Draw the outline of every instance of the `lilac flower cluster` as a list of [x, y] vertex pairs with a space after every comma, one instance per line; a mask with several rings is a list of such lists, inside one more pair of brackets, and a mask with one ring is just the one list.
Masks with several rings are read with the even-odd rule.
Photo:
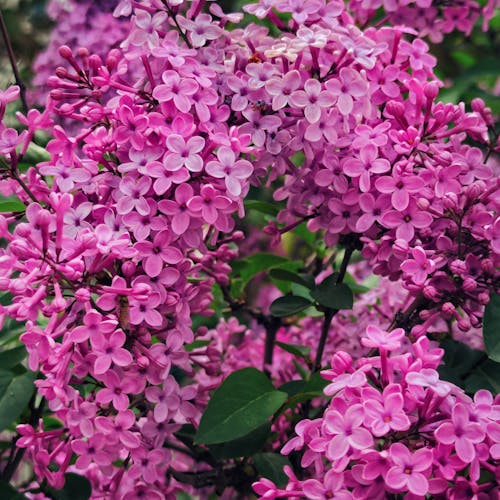
[[[35, 385], [63, 426], [55, 431], [28, 424], [20, 425], [18, 446], [28, 448], [38, 479], [60, 488], [70, 467], [92, 479], [94, 498], [169, 498], [182, 488], [171, 474], [172, 463], [178, 471], [196, 467], [189, 449], [173, 435], [184, 423], [196, 427], [211, 390], [221, 382], [216, 364], [224, 355], [222, 347], [191, 348], [197, 336], [205, 340], [206, 329], [192, 330], [192, 315], [210, 315], [213, 285], [229, 286], [230, 261], [236, 258], [241, 232], [235, 230], [235, 217], [245, 215], [243, 201], [251, 186], [272, 186], [276, 200], [285, 200], [287, 206], [265, 230], [276, 238], [306, 220], [310, 231], [322, 234], [327, 247], [354, 241], [376, 273], [402, 284], [411, 300], [401, 326], [417, 340], [409, 352], [399, 352], [404, 330], [382, 331], [370, 318], [363, 348], [379, 350], [380, 356], [362, 357], [354, 364], [348, 354], [335, 354], [326, 394], [333, 397], [321, 419], [302, 421], [284, 451], [307, 448], [302, 464], [315, 470], [305, 482], [292, 477], [287, 490], [279, 490], [264, 479], [255, 488], [263, 496], [348, 496], [355, 490], [368, 499], [375, 484], [391, 492], [447, 494], [465, 488], [488, 489], [477, 483], [480, 470], [495, 472], [492, 460], [498, 460], [498, 410], [488, 393], [478, 393], [474, 402], [436, 376], [442, 352], [428, 350], [427, 331], [439, 321], [454, 323], [463, 331], [479, 326], [490, 292], [499, 290], [499, 185], [490, 155], [500, 147], [493, 136], [491, 112], [477, 99], [469, 113], [464, 106], [437, 102], [439, 83], [432, 71], [435, 63], [425, 42], [396, 27], [358, 29], [342, 1], [264, 2], [246, 7], [249, 12], [270, 19], [281, 31], [277, 38], [258, 25], [226, 30], [226, 24], [240, 22], [240, 14], [224, 14], [217, 3], [146, 0], [121, 0], [114, 14], [128, 17], [127, 34], [118, 47], [100, 54], [93, 48], [58, 48], [65, 65], [47, 80], [52, 90], [45, 109], [18, 116], [22, 131], [0, 124], [1, 194], [17, 196], [27, 208], [0, 216], [0, 234], [8, 243], [0, 252], [0, 290], [11, 293], [12, 303], [0, 307], [0, 314], [27, 323], [21, 338], [29, 354], [29, 368], [42, 374]], [[22, 172], [19, 167], [37, 130], [49, 130], [48, 158]], [[256, 363], [252, 350], [243, 345], [223, 369]], [[307, 335], [307, 321], [279, 332], [283, 340]], [[230, 319], [208, 335], [223, 338], [241, 329]], [[0, 116], [20, 92], [14, 87], [0, 93]], [[338, 323], [359, 336], [360, 327], [339, 314]], [[79, 125], [72, 129], [53, 124], [56, 115]], [[276, 14], [291, 14], [289, 28]], [[469, 145], [470, 138], [484, 149]], [[462, 474], [467, 461], [473, 466]]]
[[378, 350], [379, 356], [364, 357], [354, 363], [348, 353], [339, 350], [332, 358], [331, 369], [322, 372], [322, 376], [330, 382], [323, 391], [332, 398], [321, 418], [302, 420], [296, 427], [296, 436], [289, 440], [281, 450], [284, 455], [301, 450], [301, 466], [313, 476], [300, 481], [288, 467], [289, 482], [284, 489], [277, 488], [269, 479], [262, 479], [253, 486], [261, 498], [295, 498], [384, 499], [388, 494], [405, 493], [405, 498], [420, 499], [430, 494], [434, 498], [494, 498], [499, 494], [498, 481], [500, 399], [485, 390], [478, 391], [472, 400], [457, 386], [441, 380], [436, 370], [444, 351], [434, 348], [424, 336], [413, 344], [410, 351], [400, 348], [405, 332], [400, 328], [387, 332], [375, 326], [368, 326], [362, 345]]

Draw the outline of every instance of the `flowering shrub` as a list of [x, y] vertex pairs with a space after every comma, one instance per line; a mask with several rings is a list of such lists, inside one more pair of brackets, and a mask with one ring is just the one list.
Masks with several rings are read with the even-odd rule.
[[[353, 498], [496, 498], [500, 452], [500, 406], [497, 398], [500, 318], [498, 136], [491, 110], [478, 98], [468, 106], [441, 102], [434, 58], [422, 36], [436, 40], [455, 28], [468, 33], [481, 7], [471, 1], [461, 7], [473, 15], [457, 18], [451, 6], [432, 7], [427, 28], [407, 21], [425, 2], [383, 5], [387, 15], [377, 20], [378, 2], [264, 1], [243, 7], [246, 12], [269, 23], [239, 25], [244, 15], [224, 13], [218, 3], [144, 0], [103, 4], [102, 12], [114, 30], [105, 41], [97, 40], [90, 24], [87, 47], [61, 45], [57, 52], [64, 63], [46, 80], [51, 90], [43, 109], [17, 114], [18, 128], [1, 121], [2, 206], [0, 288], [5, 294], [0, 313], [7, 330], [19, 329], [22, 346], [6, 352], [5, 388], [13, 393], [9, 424], [19, 419], [9, 453], [3, 455], [2, 477], [29, 498], [43, 499], [78, 490], [88, 498], [183, 498], [184, 494], [230, 497]], [[14, 85], [0, 94], [1, 119], [21, 90]], [[93, 21], [96, 5], [74, 2]], [[493, 2], [483, 8], [484, 29], [493, 14]], [[51, 138], [40, 148], [41, 131]], [[30, 479], [20, 477], [22, 461]], [[20, 363], [26, 350], [28, 370]], [[65, 35], [62, 26], [52, 44]]]

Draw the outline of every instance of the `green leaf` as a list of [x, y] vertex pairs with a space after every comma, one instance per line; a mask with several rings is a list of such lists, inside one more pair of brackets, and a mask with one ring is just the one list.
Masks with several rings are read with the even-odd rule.
[[261, 213], [275, 217], [279, 213], [280, 207], [275, 204], [267, 202], [256, 200], [245, 200], [244, 203], [245, 208], [249, 210], [255, 210]]
[[236, 289], [237, 295], [244, 290], [246, 286], [255, 276], [261, 272], [290, 262], [287, 258], [268, 253], [258, 253], [241, 260], [232, 261], [231, 266], [233, 270], [232, 275], [234, 277], [239, 276], [241, 280]]
[[308, 346], [296, 344], [292, 344], [276, 341], [275, 344], [282, 349], [294, 355], [305, 359], [309, 359], [309, 355], [312, 349]]
[[259, 475], [272, 481], [280, 488], [284, 487], [287, 483], [288, 479], [282, 468], [287, 465], [291, 467], [291, 465], [287, 457], [281, 455], [276, 453], [260, 453], [253, 456], [255, 466]]
[[3, 430], [19, 417], [22, 412], [26, 407], [33, 394], [34, 385], [33, 383], [36, 377], [34, 373], [30, 372], [27, 372], [22, 375], [13, 377], [0, 398], [0, 431]]
[[271, 433], [271, 424], [267, 422], [245, 436], [244, 436], [235, 440], [220, 444], [209, 445], [210, 452], [216, 459], [228, 459], [242, 457], [248, 457], [260, 451], [264, 446]]
[[0, 352], [0, 367], [3, 369], [9, 369], [13, 367], [18, 364], [26, 358], [27, 354], [26, 348], [24, 346], [21, 346], [11, 349]]
[[348, 273], [346, 273], [344, 280], [344, 281], [349, 287], [354, 294], [362, 294], [367, 292], [371, 289], [359, 283], [358, 283], [352, 275]]
[[304, 389], [307, 383], [305, 380], [293, 380], [282, 384], [279, 388], [279, 390], [287, 393], [289, 397], [291, 397], [302, 392], [303, 392]]
[[337, 284], [335, 275], [331, 275], [324, 279], [323, 282], [316, 287], [311, 292], [311, 296], [321, 305], [328, 308], [337, 310], [342, 309], [351, 309], [353, 306], [353, 294], [349, 286], [343, 283]]
[[275, 268], [270, 270], [270, 277], [274, 280], [284, 281], [288, 282], [292, 282], [303, 286], [311, 289], [314, 285], [314, 281], [312, 277], [308, 276], [303, 277], [296, 273], [290, 271], [286, 269], [279, 268]]
[[60, 491], [53, 488], [49, 488], [53, 497], [57, 500], [88, 500], [92, 493], [91, 483], [88, 479], [80, 475], [73, 473], [65, 473], [65, 485]]
[[488, 359], [483, 363], [481, 363], [465, 381], [465, 391], [471, 394], [476, 392], [481, 389], [486, 389], [493, 393], [494, 395], [500, 393], [500, 364]]
[[472, 369], [480, 362], [481, 358], [486, 358], [484, 352], [472, 349], [461, 342], [451, 339], [447, 339], [440, 343], [440, 347], [444, 349], [445, 353], [443, 359], [443, 363], [438, 369], [441, 378], [455, 384], [460, 387], [465, 388], [465, 378], [470, 375]]
[[497, 362], [500, 362], [500, 294], [491, 294], [490, 300], [485, 309], [483, 323], [483, 334], [485, 349], [489, 358]]
[[27, 500], [26, 496], [19, 492], [12, 486], [8, 483], [4, 481], [0, 481], [0, 498], [3, 500]]
[[198, 430], [195, 437], [195, 444], [214, 444], [228, 442], [244, 436], [262, 425], [277, 411], [287, 398], [287, 394], [276, 390], [267, 376], [256, 368], [245, 368], [232, 373], [226, 378], [212, 396], [202, 416]]
[[292, 295], [287, 295], [277, 299], [271, 304], [270, 309], [271, 314], [277, 317], [285, 317], [293, 315], [303, 310], [312, 305], [311, 301], [303, 297]]
[[12, 197], [7, 198], [0, 199], [0, 213], [13, 212], [24, 212], [26, 208], [25, 204], [21, 202], [18, 198]]

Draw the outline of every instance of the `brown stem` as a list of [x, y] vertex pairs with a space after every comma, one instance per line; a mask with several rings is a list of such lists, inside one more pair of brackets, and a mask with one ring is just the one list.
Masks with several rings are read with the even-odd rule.
[[20, 96], [24, 113], [26, 114], [29, 108], [27, 103], [26, 96], [26, 87], [23, 81], [20, 76], [11, 42], [1, 9], [0, 10], [0, 29], [6, 48], [11, 67], [15, 78], [16, 83], [20, 89]]

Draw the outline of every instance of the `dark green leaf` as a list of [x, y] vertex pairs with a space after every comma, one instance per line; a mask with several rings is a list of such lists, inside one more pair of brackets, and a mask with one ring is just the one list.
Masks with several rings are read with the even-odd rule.
[[271, 432], [271, 424], [267, 422], [248, 434], [238, 439], [221, 444], [215, 444], [209, 446], [210, 453], [217, 459], [226, 459], [242, 457], [248, 457], [260, 451], [264, 446]]
[[26, 496], [19, 492], [12, 486], [8, 483], [0, 480], [0, 498], [3, 500], [27, 500]]
[[312, 305], [312, 303], [307, 299], [303, 297], [291, 295], [287, 295], [277, 299], [271, 304], [270, 309], [271, 314], [277, 317], [285, 317], [293, 315], [303, 310]]
[[324, 279], [323, 282], [316, 287], [311, 292], [311, 296], [321, 305], [330, 309], [351, 309], [353, 306], [353, 294], [349, 286], [343, 283], [341, 284], [336, 284], [336, 275], [331, 275]]
[[490, 300], [485, 309], [483, 323], [483, 334], [485, 349], [490, 359], [500, 362], [500, 294], [491, 294]]
[[234, 372], [228, 376], [213, 394], [201, 419], [194, 443], [203, 444], [214, 444], [228, 442], [244, 436], [265, 423], [279, 408], [287, 398], [287, 394], [276, 390], [267, 376], [255, 368], [245, 368]]
[[481, 389], [486, 389], [493, 393], [494, 395], [500, 393], [500, 364], [488, 359], [479, 365], [465, 381], [465, 388], [467, 392], [471, 394], [476, 392]]
[[239, 276], [241, 281], [238, 285], [237, 291], [243, 291], [250, 280], [252, 279], [261, 272], [290, 262], [287, 258], [268, 253], [258, 253], [244, 259], [233, 261], [231, 265], [233, 270], [233, 277]]
[[472, 349], [460, 342], [451, 339], [447, 339], [440, 344], [440, 347], [444, 349], [445, 353], [443, 359], [443, 363], [438, 369], [441, 378], [455, 384], [460, 387], [465, 388], [465, 378], [470, 374], [472, 369], [480, 362], [483, 357], [486, 359], [484, 352]]
[[314, 285], [314, 281], [311, 276], [309, 280], [308, 277], [303, 277], [295, 273], [285, 269], [279, 268], [270, 270], [270, 277], [276, 280], [292, 282], [299, 284], [305, 287], [310, 288]]
[[8, 426], [19, 416], [26, 407], [33, 394], [34, 387], [33, 383], [36, 377], [34, 373], [30, 372], [27, 372], [22, 375], [16, 376], [11, 380], [2, 396], [0, 398], [0, 432]]
[[352, 275], [348, 273], [347, 272], [343, 281], [347, 284], [354, 294], [362, 294], [367, 292], [371, 289], [359, 283], [358, 283]]
[[57, 500], [87, 500], [90, 498], [92, 491], [91, 485], [89, 480], [83, 476], [72, 473], [65, 473], [65, 486], [60, 490], [50, 489], [52, 496]]
[[270, 480], [279, 487], [284, 487], [287, 483], [288, 479], [282, 468], [287, 465], [291, 467], [291, 465], [287, 457], [281, 455], [276, 453], [260, 453], [253, 456], [255, 466], [259, 475]]
[[280, 207], [275, 204], [267, 202], [255, 200], [245, 200], [244, 202], [245, 208], [251, 210], [255, 210], [261, 213], [268, 215], [275, 216], [279, 213]]
[[24, 346], [20, 346], [12, 349], [0, 352], [0, 367], [3, 369], [9, 369], [13, 367], [18, 364], [26, 358], [27, 354], [26, 348]]
[[0, 213], [11, 212], [21, 212], [25, 211], [26, 207], [24, 203], [22, 203], [19, 199], [12, 197], [8, 198], [4, 198], [0, 200]]
[[280, 386], [279, 390], [287, 393], [289, 397], [291, 397], [301, 392], [303, 392], [304, 388], [305, 387], [307, 382], [304, 380], [293, 380], [288, 382], [287, 382]]
[[315, 392], [319, 394], [323, 394], [323, 389], [327, 386], [329, 382], [321, 376], [321, 372], [314, 372], [311, 376], [307, 382], [307, 384], [304, 390], [308, 392]]
[[311, 351], [311, 347], [297, 344], [292, 344], [276, 341], [275, 344], [284, 350], [296, 356], [301, 357], [305, 359], [309, 359], [309, 355]]

